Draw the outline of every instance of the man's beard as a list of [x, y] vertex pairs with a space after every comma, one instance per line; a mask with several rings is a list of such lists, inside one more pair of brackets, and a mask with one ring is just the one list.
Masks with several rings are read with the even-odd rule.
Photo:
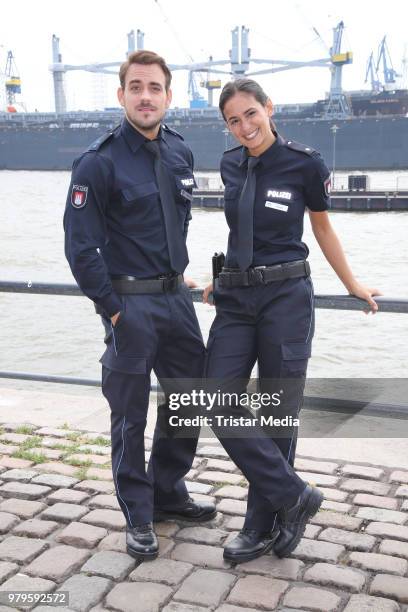
[[162, 116], [160, 119], [153, 119], [148, 123], [143, 123], [139, 121], [136, 119], [127, 117], [131, 124], [137, 129], [141, 131], [149, 131], [153, 130], [160, 125], [163, 118]]

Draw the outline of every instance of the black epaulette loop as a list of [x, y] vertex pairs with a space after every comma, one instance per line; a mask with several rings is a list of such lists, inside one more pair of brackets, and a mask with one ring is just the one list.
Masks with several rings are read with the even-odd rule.
[[115, 128], [111, 129], [105, 133], [101, 136], [89, 146], [88, 151], [95, 151], [99, 150], [101, 146], [113, 136], [116, 130], [116, 129], [121, 126], [116, 126]]
[[317, 153], [313, 148], [307, 145], [302, 144], [292, 140], [287, 140], [289, 141], [285, 141], [286, 146], [291, 149], [312, 156]]
[[166, 124], [163, 123], [162, 126], [163, 129], [168, 132], [178, 137], [182, 140], [184, 141], [184, 137], [178, 132], [175, 130], [171, 128]]

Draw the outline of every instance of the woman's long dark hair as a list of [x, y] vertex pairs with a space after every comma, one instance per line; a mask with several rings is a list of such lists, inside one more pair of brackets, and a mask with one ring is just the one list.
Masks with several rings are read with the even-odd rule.
[[221, 92], [219, 100], [219, 108], [225, 120], [224, 112], [224, 108], [229, 99], [233, 97], [237, 92], [246, 93], [254, 96], [257, 101], [264, 106], [267, 104], [268, 97], [260, 85], [254, 80], [246, 78], [240, 78], [226, 83]]
[[[219, 100], [219, 108], [225, 121], [224, 109], [227, 102], [237, 93], [244, 93], [252, 95], [262, 106], [266, 106], [269, 97], [257, 82], [248, 78], [240, 78], [226, 83], [221, 92]], [[276, 130], [274, 122], [270, 119], [272, 130]]]

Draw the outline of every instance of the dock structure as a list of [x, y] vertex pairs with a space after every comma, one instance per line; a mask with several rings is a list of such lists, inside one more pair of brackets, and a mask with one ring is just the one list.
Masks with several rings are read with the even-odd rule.
[[[345, 191], [331, 193], [329, 205], [329, 210], [338, 211], [362, 212], [401, 211], [408, 211], [408, 191], [393, 192], [385, 191], [363, 192]], [[193, 205], [202, 208], [216, 208], [223, 209], [224, 205], [223, 190], [194, 190], [194, 196]]]

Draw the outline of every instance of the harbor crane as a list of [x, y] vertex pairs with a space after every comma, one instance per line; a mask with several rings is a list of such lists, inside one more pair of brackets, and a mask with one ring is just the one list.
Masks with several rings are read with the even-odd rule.
[[[367, 65], [365, 80], [366, 83], [370, 77], [372, 91], [376, 93], [389, 89], [393, 89], [396, 82], [396, 78], [403, 76], [396, 72], [393, 67], [391, 58], [386, 41], [386, 36], [384, 36], [379, 45], [378, 50], [377, 61], [374, 60], [374, 53], [372, 52], [368, 60]], [[379, 74], [381, 63], [382, 65], [383, 82], [381, 82]]]
[[[328, 56], [313, 60], [298, 61], [263, 58], [253, 58], [248, 43], [249, 29], [244, 26], [237, 26], [232, 31], [232, 44], [228, 59], [213, 60], [211, 56], [208, 61], [200, 62], [191, 62], [184, 64], [168, 64], [171, 71], [182, 70], [188, 71], [190, 76], [189, 83], [193, 101], [196, 100], [195, 107], [201, 107], [201, 99], [193, 78], [193, 73], [207, 73], [207, 79], [201, 82], [202, 86], [206, 87], [208, 92], [208, 106], [213, 106], [213, 91], [221, 87], [221, 81], [212, 75], [226, 75], [234, 79], [246, 76], [253, 76], [274, 73], [306, 67], [330, 68], [331, 76], [329, 102], [325, 109], [325, 116], [336, 118], [346, 117], [351, 113], [347, 99], [342, 90], [342, 67], [353, 62], [353, 56], [351, 52], [341, 52], [341, 44], [344, 24], [341, 20], [333, 30], [333, 43]], [[81, 65], [72, 65], [64, 64], [59, 50], [59, 38], [54, 35], [52, 40], [53, 50], [53, 63], [50, 67], [54, 77], [55, 109], [58, 114], [66, 111], [66, 106], [64, 86], [64, 76], [67, 71], [80, 70], [109, 74], [117, 74], [117, 68], [123, 60], [119, 61]], [[134, 50], [135, 39], [133, 30], [128, 36], [128, 53]], [[143, 49], [144, 34], [137, 29], [137, 49]], [[254, 64], [263, 64], [267, 66], [255, 71], [249, 68]]]
[[378, 72], [377, 70], [373, 52], [372, 51], [367, 63], [366, 73], [364, 82], [367, 83], [369, 76], [370, 78], [371, 88], [373, 92], [377, 93], [382, 90], [382, 85], [379, 79]]
[[8, 51], [5, 72], [6, 80], [5, 82], [6, 96], [8, 108], [7, 107], [8, 112], [16, 112], [16, 109], [14, 107], [16, 95], [21, 93], [21, 80], [19, 76], [12, 51]]
[[[190, 108], [203, 108], [207, 106], [207, 104], [204, 98], [199, 91], [194, 70], [189, 70], [188, 77], [188, 91], [190, 103]], [[169, 28], [178, 44], [183, 52], [187, 57], [192, 65], [194, 64], [194, 60], [191, 54], [188, 52], [174, 26], [171, 22], [167, 14], [164, 10], [159, 0], [154, 0], [154, 2], [160, 11], [166, 24]], [[208, 85], [208, 78], [207, 81], [200, 80], [200, 86], [207, 87], [209, 93], [211, 88]], [[208, 106], [212, 106], [212, 102], [208, 102]], [[219, 86], [221, 87], [221, 82]]]
[[344, 23], [342, 20], [333, 30], [333, 44], [330, 50], [331, 65], [330, 69], [331, 73], [331, 79], [329, 101], [329, 105], [325, 114], [339, 117], [349, 115], [351, 111], [348, 101], [342, 90], [342, 70], [343, 66], [352, 63], [353, 56], [351, 52], [341, 52], [341, 44], [344, 27]]
[[382, 61], [382, 69], [384, 80], [385, 88], [387, 88], [387, 85], [392, 85], [396, 83], [396, 78], [402, 76], [396, 72], [393, 67], [391, 58], [386, 41], [386, 36], [384, 36], [379, 46], [378, 58], [377, 61], [376, 70], [378, 71]]

